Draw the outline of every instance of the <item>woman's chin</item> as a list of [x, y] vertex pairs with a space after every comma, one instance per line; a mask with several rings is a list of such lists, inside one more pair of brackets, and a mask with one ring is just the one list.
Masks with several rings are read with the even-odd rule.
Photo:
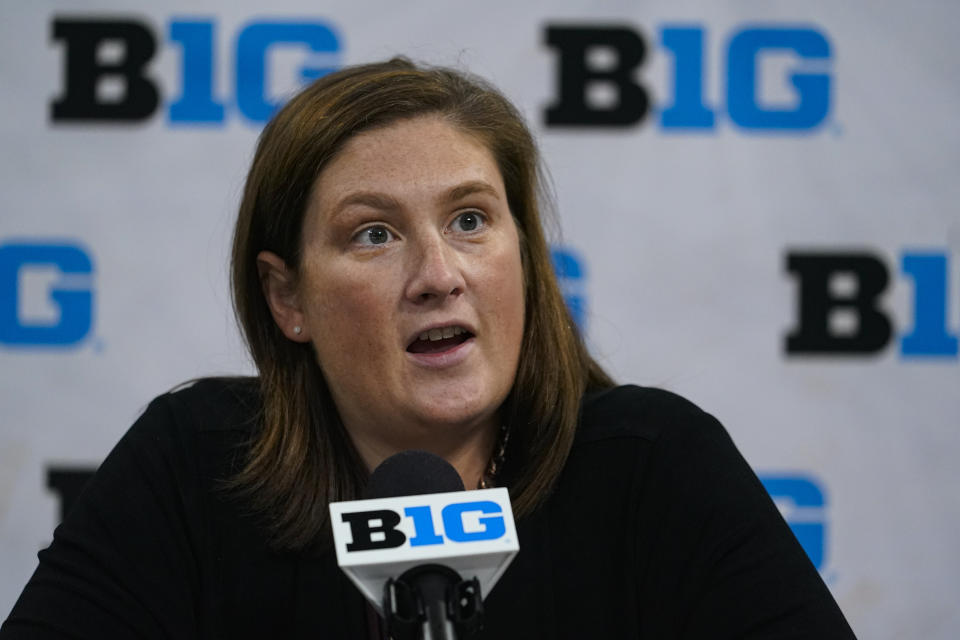
[[467, 430], [493, 421], [493, 412], [487, 411], [471, 411], [461, 405], [457, 407], [448, 406], [434, 407], [421, 413], [422, 417], [420, 421], [425, 430]]

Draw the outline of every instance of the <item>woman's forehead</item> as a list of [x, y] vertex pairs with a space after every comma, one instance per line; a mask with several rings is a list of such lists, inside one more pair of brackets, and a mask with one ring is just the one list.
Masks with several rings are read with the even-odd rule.
[[412, 199], [452, 199], [473, 193], [488, 193], [497, 197], [505, 197], [503, 181], [498, 166], [489, 150], [474, 136], [465, 133], [439, 116], [425, 116], [398, 122], [353, 136], [319, 174], [314, 186], [310, 206], [330, 214], [347, 205], [356, 203], [389, 206], [389, 200]]

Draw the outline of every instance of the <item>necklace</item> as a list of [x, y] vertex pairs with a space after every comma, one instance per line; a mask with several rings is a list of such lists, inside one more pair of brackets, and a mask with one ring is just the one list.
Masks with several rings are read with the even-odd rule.
[[498, 438], [498, 445], [494, 454], [491, 458], [485, 471], [478, 482], [477, 489], [486, 489], [495, 487], [496, 476], [504, 462], [506, 449], [509, 438], [509, 428], [505, 424], [501, 426]]

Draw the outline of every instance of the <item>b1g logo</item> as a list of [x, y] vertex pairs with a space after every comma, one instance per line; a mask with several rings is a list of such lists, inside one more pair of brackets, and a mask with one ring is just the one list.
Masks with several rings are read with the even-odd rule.
[[[408, 538], [398, 527], [403, 519], [400, 513], [391, 509], [383, 509], [341, 513], [342, 521], [350, 525], [352, 540], [346, 547], [347, 552], [397, 548], [407, 543], [413, 547], [445, 544], [445, 539], [461, 543], [494, 540], [505, 536], [506, 528], [502, 507], [494, 501], [485, 500], [448, 504], [441, 509], [443, 532], [438, 532], [435, 528], [431, 506], [416, 506], [404, 507], [402, 515], [411, 520], [414, 534]], [[472, 526], [468, 526], [467, 520], [472, 520]]]
[[[725, 88], [725, 95], [712, 107], [703, 94], [708, 81], [705, 54], [706, 29], [695, 25], [665, 25], [658, 29], [658, 43], [672, 63], [667, 96], [654, 108], [661, 129], [676, 131], [707, 131], [715, 129], [717, 116], [725, 112], [731, 122], [742, 129], [760, 132], [806, 132], [822, 124], [830, 112], [832, 51], [827, 37], [815, 27], [804, 25], [746, 25], [733, 30], [728, 39], [722, 64], [724, 76], [716, 83]], [[551, 26], [546, 29], [546, 43], [557, 52], [556, 101], [544, 111], [546, 126], [623, 127], [640, 124], [652, 110], [650, 89], [635, 77], [647, 61], [649, 45], [642, 35], [629, 26]], [[787, 104], [770, 104], [762, 90], [772, 82], [789, 83], [795, 98]], [[788, 54], [797, 60], [784, 78], [762, 73], [765, 60]], [[603, 89], [603, 100], [594, 97]]]
[[586, 275], [585, 262], [576, 251], [569, 247], [552, 247], [551, 252], [551, 257], [555, 274], [567, 307], [574, 321], [581, 332], [586, 332], [587, 295], [586, 290]]
[[91, 329], [93, 317], [92, 261], [88, 252], [74, 242], [46, 243], [27, 241], [13, 241], [0, 246], [0, 343], [10, 346], [33, 346], [66, 347], [75, 346], [87, 336]]
[[[236, 35], [232, 73], [233, 96], [215, 95], [216, 75], [219, 70], [215, 54], [216, 22], [208, 19], [179, 18], [171, 20], [165, 35], [180, 52], [179, 86], [170, 88], [178, 96], [165, 107], [170, 122], [180, 124], [221, 124], [227, 117], [228, 108], [233, 107], [248, 120], [259, 124], [267, 121], [279, 105], [281, 98], [271, 95], [271, 54], [282, 48], [306, 49], [304, 60], [298, 69], [299, 83], [308, 82], [339, 67], [340, 41], [332, 25], [319, 21], [254, 21], [241, 28]], [[52, 23], [52, 38], [63, 45], [64, 82], [62, 95], [51, 103], [51, 118], [53, 122], [140, 121], [150, 118], [161, 106], [161, 86], [148, 76], [147, 67], [157, 52], [159, 38], [149, 24], [133, 19], [94, 19], [57, 17]]]
[[819, 482], [809, 475], [801, 474], [760, 474], [759, 478], [815, 567], [819, 570], [824, 568], [827, 534], [825, 493]]
[[[890, 315], [881, 308], [881, 297], [889, 285], [891, 271], [878, 255], [863, 251], [834, 252], [822, 251], [789, 251], [786, 258], [786, 268], [798, 281], [797, 324], [784, 340], [787, 355], [854, 355], [875, 354], [887, 347], [893, 337], [894, 327]], [[899, 350], [903, 357], [939, 357], [958, 358], [958, 337], [948, 326], [949, 274], [949, 257], [946, 251], [914, 251], [901, 253], [900, 271], [913, 282], [913, 328], [899, 338]]]

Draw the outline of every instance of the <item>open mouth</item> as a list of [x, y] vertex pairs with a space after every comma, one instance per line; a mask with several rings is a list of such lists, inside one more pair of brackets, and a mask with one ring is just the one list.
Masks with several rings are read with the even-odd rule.
[[447, 351], [463, 343], [472, 338], [473, 334], [459, 326], [451, 326], [431, 329], [420, 334], [407, 348], [408, 353], [424, 354], [439, 353]]

